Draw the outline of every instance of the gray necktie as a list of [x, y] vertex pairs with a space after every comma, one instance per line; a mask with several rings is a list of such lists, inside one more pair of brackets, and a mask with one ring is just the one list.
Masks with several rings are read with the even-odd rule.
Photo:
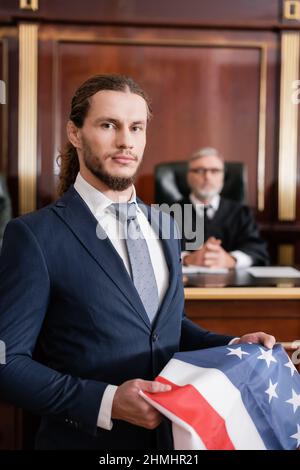
[[141, 299], [151, 323], [157, 312], [159, 304], [158, 291], [155, 277], [146, 240], [144, 238], [137, 219], [135, 203], [114, 203], [109, 207], [124, 226], [125, 230], [125, 239], [131, 270], [131, 276], [134, 284]]

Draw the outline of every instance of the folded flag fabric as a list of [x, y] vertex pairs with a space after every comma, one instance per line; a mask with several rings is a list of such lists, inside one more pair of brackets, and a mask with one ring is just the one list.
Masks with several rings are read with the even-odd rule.
[[257, 344], [240, 344], [186, 352], [176, 353], [155, 380], [172, 385], [172, 391], [155, 394], [140, 392], [146, 400], [172, 421], [174, 448], [178, 450], [204, 449], [215, 450], [254, 449], [258, 450], [271, 449], [297, 449], [300, 445], [300, 376], [282, 346], [277, 345], [271, 350]]

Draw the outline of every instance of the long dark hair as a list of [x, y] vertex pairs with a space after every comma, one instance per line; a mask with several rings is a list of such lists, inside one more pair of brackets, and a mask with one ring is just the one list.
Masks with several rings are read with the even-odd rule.
[[[151, 116], [151, 106], [147, 95], [135, 81], [129, 77], [115, 74], [109, 75], [104, 74], [102, 75], [96, 75], [90, 78], [79, 87], [72, 98], [71, 107], [69, 118], [78, 128], [82, 128], [90, 106], [90, 98], [96, 93], [101, 90], [124, 91], [128, 89], [132, 92], [144, 98], [147, 104], [148, 112], [148, 120]], [[74, 183], [79, 169], [79, 161], [76, 149], [69, 141], [56, 159], [60, 169], [58, 191], [60, 195], [66, 192], [69, 187]]]

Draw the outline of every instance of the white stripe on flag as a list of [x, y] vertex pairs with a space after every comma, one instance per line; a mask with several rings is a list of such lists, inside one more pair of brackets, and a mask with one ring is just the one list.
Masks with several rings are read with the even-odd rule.
[[240, 449], [262, 450], [266, 448], [248, 412], [243, 403], [240, 392], [232, 383], [223, 372], [217, 369], [200, 367], [176, 359], [172, 359], [163, 370], [160, 374], [160, 376], [180, 386], [192, 384], [225, 421], [227, 432], [235, 448]]

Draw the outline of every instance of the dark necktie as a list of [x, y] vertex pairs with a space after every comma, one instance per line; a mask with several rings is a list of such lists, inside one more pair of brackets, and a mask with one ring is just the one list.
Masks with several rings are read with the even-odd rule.
[[204, 238], [204, 242], [206, 241], [208, 237], [207, 236], [207, 223], [208, 221], [207, 212], [210, 207], [210, 205], [205, 205], [203, 209], [203, 222], [204, 226], [203, 229]]
[[124, 226], [125, 232], [125, 239], [131, 271], [131, 276], [134, 284], [141, 299], [150, 321], [152, 322], [157, 312], [159, 304], [158, 290], [148, 248], [147, 243], [142, 234], [137, 218], [135, 203], [115, 203], [109, 206], [112, 211]]

